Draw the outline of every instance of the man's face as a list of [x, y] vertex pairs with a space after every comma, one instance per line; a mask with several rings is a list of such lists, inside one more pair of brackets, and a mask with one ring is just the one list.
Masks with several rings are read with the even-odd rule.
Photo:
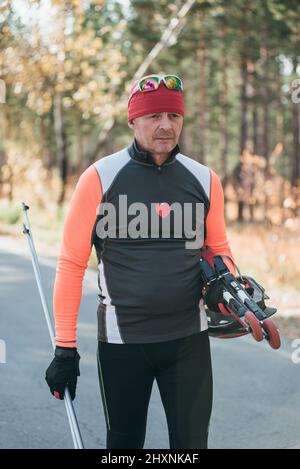
[[183, 124], [183, 116], [179, 114], [165, 112], [163, 113], [159, 113], [151, 114], [135, 118], [132, 122], [128, 124], [130, 128], [134, 129], [134, 135], [142, 150], [146, 150], [154, 154], [169, 154], [178, 142]]

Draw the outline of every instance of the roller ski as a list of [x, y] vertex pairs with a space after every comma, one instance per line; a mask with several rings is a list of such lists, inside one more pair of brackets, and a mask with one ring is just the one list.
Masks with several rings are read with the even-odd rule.
[[270, 346], [274, 349], [280, 348], [281, 342], [279, 332], [273, 321], [269, 317], [276, 313], [277, 309], [265, 306], [265, 299], [270, 298], [266, 294], [264, 288], [255, 281], [252, 277], [239, 275], [237, 278], [231, 273], [221, 256], [214, 256], [213, 261], [214, 267], [206, 260], [201, 257], [200, 264], [200, 271], [204, 287], [204, 300], [206, 304], [207, 315], [209, 324], [208, 331], [210, 336], [222, 338], [230, 338], [242, 336], [250, 333], [256, 341], [267, 340]]

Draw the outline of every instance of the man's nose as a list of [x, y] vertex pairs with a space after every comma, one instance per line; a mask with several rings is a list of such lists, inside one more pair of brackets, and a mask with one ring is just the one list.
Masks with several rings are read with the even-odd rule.
[[159, 127], [164, 129], [166, 130], [172, 128], [171, 121], [171, 120], [168, 115], [162, 115], [161, 119], [160, 120], [160, 125]]

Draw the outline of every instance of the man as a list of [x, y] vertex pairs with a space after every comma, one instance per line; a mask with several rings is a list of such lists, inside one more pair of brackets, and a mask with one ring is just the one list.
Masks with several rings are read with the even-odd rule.
[[[182, 80], [174, 75], [151, 75], [137, 80], [132, 87], [128, 105], [128, 125], [134, 132], [134, 140], [129, 147], [97, 161], [84, 171], [76, 186], [65, 223], [54, 288], [54, 307], [56, 334], [56, 346], [55, 357], [46, 373], [46, 379], [54, 396], [62, 400], [66, 384], [74, 400], [79, 372], [79, 357], [76, 340], [76, 322], [82, 291], [82, 281], [93, 244], [99, 261], [98, 358], [99, 380], [107, 429], [107, 448], [142, 448], [144, 444], [148, 406], [153, 383], [156, 378], [167, 420], [170, 448], [206, 448], [212, 403], [212, 378], [210, 348], [198, 260], [206, 248], [212, 255], [227, 255], [225, 262], [235, 274], [225, 230], [223, 190], [218, 176], [207, 167], [180, 153], [178, 143], [183, 124], [184, 104]], [[211, 301], [218, 308], [220, 300], [218, 291], [211, 293]]]

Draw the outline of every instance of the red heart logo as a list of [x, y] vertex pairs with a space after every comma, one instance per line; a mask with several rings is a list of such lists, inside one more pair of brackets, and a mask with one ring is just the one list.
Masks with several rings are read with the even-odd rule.
[[171, 208], [169, 204], [165, 202], [161, 203], [156, 203], [155, 207], [156, 211], [156, 212], [160, 217], [164, 218], [169, 215]]

